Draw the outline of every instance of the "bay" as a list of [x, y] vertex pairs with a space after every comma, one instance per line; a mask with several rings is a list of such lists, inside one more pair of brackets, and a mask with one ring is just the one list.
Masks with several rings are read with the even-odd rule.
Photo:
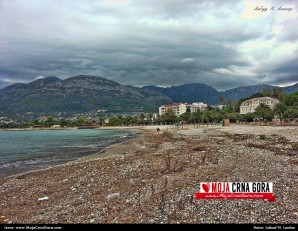
[[94, 129], [75, 129], [71, 130], [55, 130], [11, 131], [0, 131], [0, 178], [18, 173], [22, 173], [31, 170], [36, 170], [61, 164], [103, 151], [104, 149], [113, 144], [127, 140], [137, 136], [140, 132], [133, 130], [116, 130]]

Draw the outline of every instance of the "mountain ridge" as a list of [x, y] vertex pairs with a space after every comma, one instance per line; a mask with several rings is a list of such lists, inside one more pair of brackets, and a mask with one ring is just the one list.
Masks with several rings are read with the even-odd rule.
[[[261, 91], [265, 88], [279, 88], [268, 84], [254, 85], [234, 88], [220, 92], [214, 88], [205, 84], [199, 83], [186, 84], [177, 86], [165, 87], [159, 87], [154, 85], [141, 87], [136, 87], [128, 85], [122, 85], [114, 81], [97, 76], [87, 75], [78, 75], [65, 79], [61, 79], [57, 77], [53, 76], [35, 80], [29, 83], [17, 83], [0, 89], [0, 116], [10, 114], [14, 115], [23, 114], [30, 112], [37, 115], [45, 115], [58, 113], [67, 114], [71, 114], [87, 112], [102, 109], [112, 113], [157, 112], [159, 106], [170, 103], [184, 103], [203, 102], [210, 105], [219, 104], [222, 96], [227, 99], [238, 99], [246, 97]], [[296, 84], [282, 88], [287, 94], [298, 90], [298, 82]]]
[[[199, 102], [197, 101], [204, 102], [210, 104], [216, 104], [220, 103], [220, 97], [224, 97], [226, 99], [238, 100], [252, 95], [261, 91], [266, 88], [274, 89], [275, 88], [280, 88], [284, 90], [284, 92], [288, 94], [293, 92], [298, 91], [298, 83], [285, 87], [279, 87], [266, 84], [253, 85], [247, 86], [242, 86], [230, 89], [223, 91], [219, 91], [214, 88], [204, 84], [196, 83], [191, 84], [186, 84], [177, 86], [165, 87], [158, 87], [154, 85], [145, 86], [141, 88], [147, 89], [151, 89], [155, 91], [159, 91], [169, 97], [174, 101], [178, 102], [182, 102], [187, 101], [188, 103]], [[194, 92], [193, 86], [202, 86], [206, 89], [210, 90], [207, 95], [202, 96], [202, 89], [197, 88]], [[185, 96], [192, 93], [191, 97], [186, 98]]]
[[159, 105], [173, 102], [170, 98], [158, 92], [148, 92], [136, 87], [129, 86], [125, 86], [110, 80], [95, 76], [83, 75], [79, 75], [67, 79], [61, 80], [57, 78], [43, 79], [36, 80], [27, 84], [14, 84], [14, 86], [9, 86], [0, 90], [0, 112], [13, 114], [23, 114], [29, 112], [37, 115], [61, 113], [66, 114], [82, 113], [100, 109], [104, 109], [114, 113], [128, 113], [143, 112], [144, 110], [154, 111]]
[[141, 88], [146, 89], [151, 89], [156, 91], [160, 91], [162, 93], [166, 95], [170, 98], [175, 102], [186, 102], [191, 103], [201, 101], [205, 102], [209, 104], [216, 104], [218, 101], [219, 96], [219, 92], [216, 89], [205, 84], [198, 83], [194, 83], [192, 84], [186, 84], [182, 85], [163, 88], [155, 86], [145, 86]]

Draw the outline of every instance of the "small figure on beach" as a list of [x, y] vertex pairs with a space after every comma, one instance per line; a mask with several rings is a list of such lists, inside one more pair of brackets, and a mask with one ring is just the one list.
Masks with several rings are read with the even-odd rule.
[[160, 130], [159, 126], [156, 130], [157, 130], [158, 133]]

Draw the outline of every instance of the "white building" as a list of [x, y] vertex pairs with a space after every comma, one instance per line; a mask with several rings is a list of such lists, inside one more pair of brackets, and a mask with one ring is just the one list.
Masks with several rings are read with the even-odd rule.
[[242, 103], [240, 107], [240, 114], [244, 114], [251, 113], [255, 112], [255, 110], [260, 104], [264, 104], [269, 106], [271, 109], [273, 108], [275, 104], [279, 103], [279, 101], [280, 100], [269, 97], [257, 97], [259, 98], [254, 98], [247, 100], [243, 102]]
[[198, 103], [193, 103], [191, 106], [192, 111], [190, 112], [197, 112], [199, 110], [201, 111], [206, 110], [208, 105], [204, 103], [200, 102], [196, 102]]
[[160, 107], [159, 108], [159, 115], [162, 115], [166, 113], [167, 111], [172, 110], [176, 116], [179, 116], [184, 113], [189, 109], [191, 113], [196, 112], [199, 110], [204, 110], [207, 108], [207, 104], [206, 104], [199, 102], [197, 103], [190, 104], [184, 103], [179, 103], [164, 105]]
[[221, 110], [227, 105], [210, 105], [211, 108], [212, 106], [212, 108]]
[[60, 129], [62, 127], [59, 125], [52, 125], [51, 128], [54, 129]]

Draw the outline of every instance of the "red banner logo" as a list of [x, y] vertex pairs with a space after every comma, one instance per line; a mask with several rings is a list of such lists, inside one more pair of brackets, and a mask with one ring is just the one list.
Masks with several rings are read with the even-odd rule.
[[276, 202], [276, 196], [273, 195], [273, 182], [200, 182], [200, 188], [199, 192], [195, 192], [195, 199], [239, 199], [266, 200], [272, 202]]

